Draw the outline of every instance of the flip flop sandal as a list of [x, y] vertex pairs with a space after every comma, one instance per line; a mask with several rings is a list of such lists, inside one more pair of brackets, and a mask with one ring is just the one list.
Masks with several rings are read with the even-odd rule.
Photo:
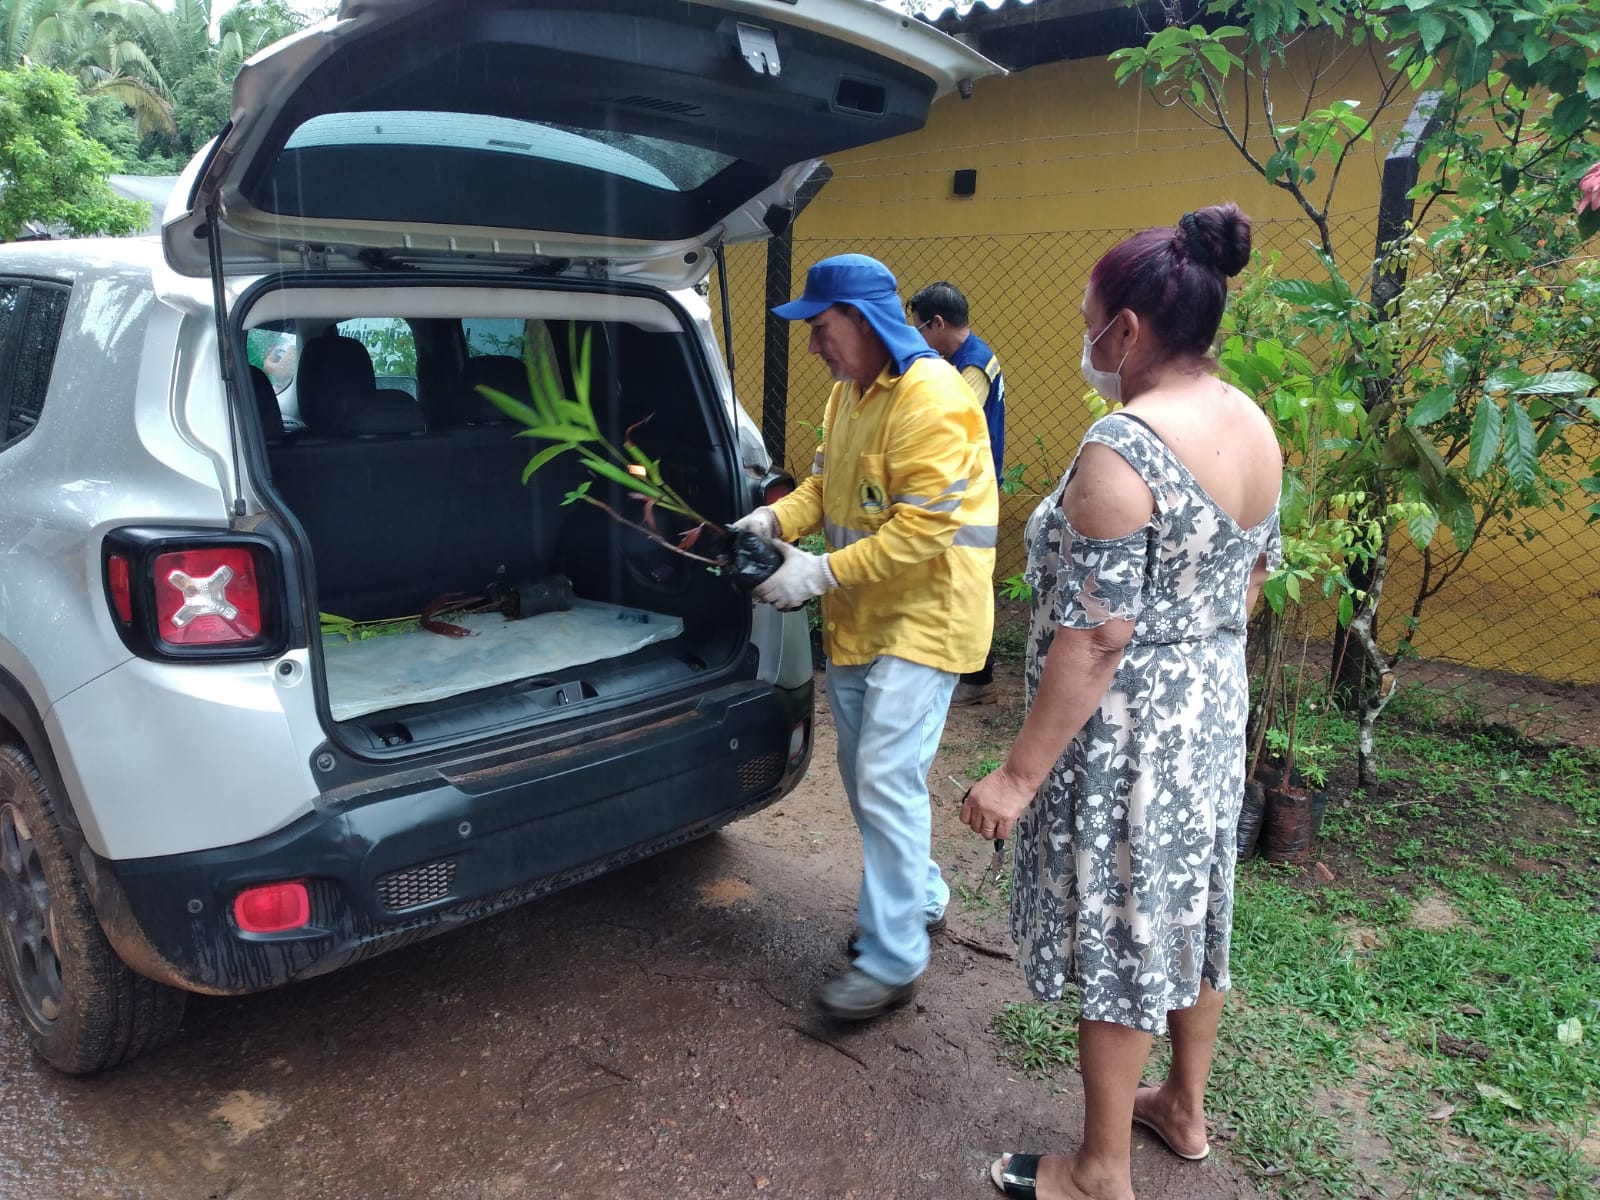
[[1186, 1153], [1180, 1150], [1169, 1141], [1165, 1132], [1152, 1122], [1135, 1115], [1133, 1119], [1133, 1123], [1150, 1131], [1173, 1154], [1182, 1159], [1193, 1162], [1203, 1161], [1208, 1157], [1211, 1151], [1209, 1143], [1205, 1144], [1198, 1153]]
[[991, 1165], [990, 1176], [993, 1183], [1004, 1195], [1022, 1200], [1037, 1200], [1036, 1184], [1039, 1165], [1043, 1155], [1014, 1153], [995, 1160]]

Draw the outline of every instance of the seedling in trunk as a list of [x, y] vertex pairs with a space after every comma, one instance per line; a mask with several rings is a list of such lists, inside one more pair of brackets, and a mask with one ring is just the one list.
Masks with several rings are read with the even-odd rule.
[[[524, 336], [524, 356], [531, 406], [487, 385], [479, 385], [477, 390], [506, 415], [526, 427], [516, 435], [550, 443], [534, 454], [521, 473], [525, 484], [537, 471], [565, 453], [576, 453], [592, 476], [623, 486], [630, 498], [643, 502], [642, 519], [633, 520], [590, 492], [593, 481], [586, 481], [566, 494], [562, 504], [588, 503], [660, 545], [717, 571], [729, 571], [740, 586], [751, 587], [768, 577], [782, 561], [774, 547], [756, 535], [730, 530], [697, 511], [664, 480], [659, 459], [652, 458], [633, 439], [634, 432], [650, 420], [649, 416], [626, 428], [620, 449], [602, 433], [591, 403], [592, 359], [592, 330], [585, 330], [580, 340], [575, 324], [568, 323], [568, 361], [571, 365], [573, 398], [566, 395], [548, 349], [529, 335]], [[672, 541], [657, 525], [657, 510], [675, 514], [694, 524]], [[725, 547], [713, 557], [693, 551], [706, 530]]]

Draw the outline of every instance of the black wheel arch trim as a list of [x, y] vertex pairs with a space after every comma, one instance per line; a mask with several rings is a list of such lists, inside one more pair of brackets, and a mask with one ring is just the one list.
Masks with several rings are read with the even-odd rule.
[[[13, 731], [49, 787], [58, 812], [66, 818], [65, 831], [75, 856], [84, 840], [81, 824], [70, 793], [65, 785], [41, 714], [23, 683], [6, 669], [0, 667], [0, 722]], [[0, 729], [0, 740], [4, 739], [6, 729]]]
[[129, 911], [128, 899], [113, 875], [100, 867], [101, 862], [87, 842], [70, 790], [66, 787], [43, 718], [25, 686], [15, 675], [0, 667], [0, 741], [12, 730], [50, 791], [62, 836], [96, 917], [115, 952], [133, 971], [158, 982], [174, 974], [137, 925], [124, 918]]

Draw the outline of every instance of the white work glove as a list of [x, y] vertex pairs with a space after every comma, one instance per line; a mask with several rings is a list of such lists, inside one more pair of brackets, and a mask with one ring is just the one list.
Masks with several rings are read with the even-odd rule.
[[828, 564], [826, 555], [813, 554], [782, 541], [774, 541], [785, 562], [774, 574], [753, 590], [754, 597], [783, 611], [799, 609], [808, 600], [838, 586]]
[[771, 540], [776, 540], [779, 535], [779, 524], [773, 510], [765, 506], [760, 506], [730, 525], [730, 529], [747, 531]]

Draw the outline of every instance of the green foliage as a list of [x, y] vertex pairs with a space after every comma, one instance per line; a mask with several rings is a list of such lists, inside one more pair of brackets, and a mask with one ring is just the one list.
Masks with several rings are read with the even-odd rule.
[[399, 635], [420, 630], [420, 616], [416, 615], [360, 621], [321, 611], [319, 615], [320, 633], [324, 640], [336, 638], [348, 642], [368, 640], [378, 637]]
[[1009, 576], [1000, 584], [999, 592], [1002, 598], [1009, 601], [1031, 602], [1033, 595], [1033, 589], [1024, 576], [1019, 574]]
[[[826, 538], [820, 531], [801, 536], [795, 543], [800, 549], [815, 555], [821, 555], [827, 552]], [[822, 606], [820, 597], [813, 597], [806, 602], [805, 606], [808, 628], [814, 632], [822, 628]]]
[[1077, 1065], [1078, 1017], [1076, 1006], [1068, 1001], [1058, 1005], [1030, 1003], [1008, 1003], [993, 1023], [993, 1030], [1022, 1070], [1035, 1075], [1047, 1075], [1058, 1069], [1071, 1069]]
[[[1118, 80], [1140, 79], [1164, 101], [1187, 108], [1212, 128], [1266, 181], [1289, 194], [1316, 232], [1321, 268], [1312, 278], [1278, 278], [1270, 265], [1245, 285], [1246, 312], [1221, 354], [1226, 373], [1263, 403], [1285, 446], [1284, 566], [1263, 589], [1274, 610], [1311, 602], [1336, 604], [1371, 690], [1360, 699], [1369, 725], [1381, 711], [1426, 604], [1475, 550], [1497, 535], [1533, 536], [1529, 513], [1564, 503], [1576, 457], [1571, 431], [1600, 428], [1600, 339], [1595, 338], [1600, 272], [1576, 250], [1592, 224], [1571, 216], [1600, 114], [1600, 7], [1575, 3], [1525, 4], [1523, 0], [1410, 0], [1401, 7], [1343, 0], [1203, 0], [1193, 12], [1167, 10], [1168, 24], [1143, 45], [1114, 53]], [[1435, 123], [1420, 143], [1415, 222], [1376, 262], [1337, 262], [1331, 233], [1342, 166], [1417, 103], [1424, 87]], [[1409, 537], [1424, 560], [1404, 639], [1387, 651], [1377, 644], [1374, 620], [1393, 536]], [[1349, 99], [1349, 74], [1329, 69], [1343, 47], [1369, 47], [1376, 89], [1366, 106]], [[1292, 46], [1311, 83], [1283, 84]], [[1581, 486], [1600, 495], [1600, 458]], [[1195, 17], [1230, 21], [1208, 31]], [[1275, 105], [1293, 90], [1293, 112]], [[1264, 713], [1257, 703], [1257, 748]]]
[[33, 66], [0, 73], [0, 241], [18, 238], [28, 221], [63, 226], [77, 234], [129, 234], [144, 227], [146, 206], [114, 195], [105, 180], [116, 164], [109, 151], [85, 135], [88, 110], [74, 80], [60, 72]]
[[110, 96], [102, 93], [87, 96], [84, 129], [86, 135], [107, 149], [110, 154], [113, 172], [124, 172], [139, 159], [140, 137], [133, 119], [123, 105]]
[[999, 768], [1002, 764], [1002, 760], [986, 756], [966, 771], [967, 777], [975, 780], [981, 780]]
[[1030, 458], [1023, 461], [1015, 462], [1005, 468], [997, 482], [999, 490], [1003, 495], [1026, 495], [1041, 496], [1049, 494], [1060, 481], [1061, 468], [1053, 460], [1042, 437], [1037, 435], [1033, 439]]

